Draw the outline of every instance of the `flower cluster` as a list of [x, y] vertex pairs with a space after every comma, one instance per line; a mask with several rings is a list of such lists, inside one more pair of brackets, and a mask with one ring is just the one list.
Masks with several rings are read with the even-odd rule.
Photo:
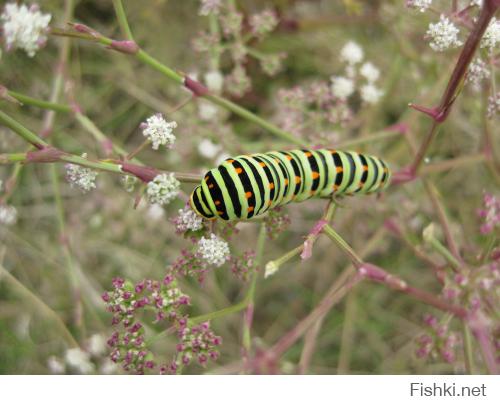
[[201, 6], [199, 12], [199, 14], [203, 16], [207, 16], [211, 14], [218, 14], [222, 5], [222, 0], [201, 0]]
[[197, 256], [205, 261], [209, 264], [218, 267], [222, 266], [230, 257], [230, 252], [229, 248], [228, 243], [221, 239], [217, 236], [215, 234], [211, 233], [209, 238], [202, 237], [198, 242], [197, 252]]
[[406, 0], [406, 5], [407, 7], [419, 10], [421, 12], [425, 12], [432, 4], [432, 0]]
[[458, 47], [462, 45], [462, 41], [458, 39], [459, 30], [445, 15], [441, 15], [439, 22], [430, 24], [426, 34], [430, 41], [430, 47], [434, 50], [438, 52], [442, 52], [448, 49], [454, 48]]
[[[232, 2], [226, 1], [202, 0], [199, 15], [210, 15], [216, 18], [211, 21], [216, 27], [215, 31], [200, 33], [193, 42], [193, 47], [197, 52], [210, 54], [210, 62], [212, 66], [218, 66], [223, 54], [227, 54], [232, 62], [232, 69], [223, 80], [226, 91], [236, 96], [242, 96], [251, 88], [251, 81], [245, 69], [246, 62], [249, 57], [258, 60], [264, 72], [273, 77], [280, 69], [285, 55], [281, 53], [275, 54], [265, 54], [252, 47], [255, 41], [261, 40], [278, 26], [278, 18], [273, 11], [267, 10], [248, 16], [248, 24], [244, 25], [245, 16], [237, 10]], [[208, 108], [204, 107], [205, 113]]]
[[487, 113], [487, 117], [491, 119], [494, 116], [500, 114], [500, 92], [495, 93], [497, 94], [493, 94], [489, 96], [488, 101]]
[[198, 215], [188, 206], [178, 211], [178, 216], [174, 218], [172, 222], [174, 223], [176, 230], [176, 234], [183, 234], [188, 231], [197, 231], [203, 229], [203, 218]]
[[200, 283], [204, 281], [205, 274], [209, 271], [210, 267], [207, 262], [204, 261], [194, 253], [184, 248], [181, 252], [181, 256], [173, 262], [168, 271], [172, 277], [180, 275], [185, 276], [196, 277]]
[[153, 370], [156, 366], [153, 355], [147, 347], [145, 339], [145, 330], [142, 323], [135, 321], [137, 311], [146, 309], [151, 310], [155, 313], [155, 321], [159, 322], [165, 319], [169, 321], [179, 328], [184, 328], [187, 323], [185, 316], [181, 314], [181, 309], [190, 303], [189, 297], [182, 293], [171, 276], [166, 276], [163, 282], [147, 279], [134, 285], [121, 278], [114, 278], [113, 283], [114, 289], [103, 294], [102, 298], [106, 302], [107, 310], [113, 314], [112, 324], [122, 328], [114, 332], [108, 342], [108, 346], [112, 349], [110, 357], [113, 362], [120, 363], [125, 371], [142, 374], [147, 370]]
[[82, 347], [75, 347], [67, 349], [62, 360], [56, 356], [52, 356], [47, 359], [47, 367], [52, 374], [91, 374], [95, 373], [104, 374], [110, 374], [116, 372], [116, 366], [106, 355], [107, 350], [106, 339], [100, 334], [92, 334], [84, 343]]
[[222, 341], [221, 337], [214, 334], [210, 327], [209, 322], [205, 322], [198, 325], [190, 327], [186, 326], [179, 328], [178, 335], [180, 341], [177, 345], [175, 358], [169, 366], [162, 369], [160, 373], [176, 372], [180, 366], [187, 366], [195, 359], [200, 365], [205, 366], [209, 360], [217, 360], [219, 354], [217, 347], [221, 345]]
[[467, 83], [471, 83], [474, 88], [478, 89], [482, 81], [490, 77], [490, 72], [485, 62], [479, 58], [476, 58], [470, 63], [466, 78]]
[[157, 113], [147, 119], [146, 122], [141, 123], [140, 127], [142, 130], [144, 137], [148, 138], [151, 143], [154, 150], [158, 150], [160, 145], [164, 145], [168, 148], [171, 148], [175, 142], [176, 138], [172, 131], [177, 127], [177, 123], [175, 121], [169, 122], [166, 121], [161, 113]]
[[493, 195], [489, 193], [484, 193], [483, 200], [484, 204], [483, 208], [478, 211], [479, 217], [483, 219], [483, 223], [480, 228], [481, 234], [489, 234], [493, 232], [496, 228], [500, 228], [500, 197]]
[[344, 45], [340, 52], [340, 58], [345, 64], [343, 74], [331, 76], [331, 85], [323, 81], [314, 81], [301, 87], [297, 86], [290, 89], [283, 89], [278, 92], [277, 110], [276, 119], [281, 127], [296, 136], [318, 145], [330, 145], [338, 141], [339, 130], [347, 125], [353, 118], [359, 107], [359, 97], [364, 105], [377, 103], [383, 95], [383, 91], [378, 88], [376, 83], [380, 76], [380, 71], [374, 64], [368, 61], [363, 62], [364, 56], [364, 50], [356, 43], [351, 41]]
[[267, 237], [270, 239], [275, 239], [283, 232], [287, 229], [291, 222], [290, 216], [288, 215], [282, 207], [278, 207], [269, 211], [268, 215], [264, 218]]
[[6, 4], [3, 12], [0, 17], [3, 24], [2, 28], [4, 41], [7, 49], [21, 49], [25, 51], [29, 57], [33, 57], [38, 50], [43, 47], [47, 40], [48, 26], [51, 19], [51, 15], [41, 13], [36, 3], [29, 7], [23, 4], [19, 5], [15, 3]]
[[487, 48], [492, 53], [494, 49], [500, 42], [500, 20], [493, 17], [488, 26], [481, 40], [480, 47], [483, 48]]
[[[99, 173], [89, 168], [82, 167], [78, 165], [72, 164], [65, 165], [66, 171], [66, 178], [69, 183], [71, 187], [75, 187], [80, 189], [80, 190], [85, 193], [97, 187], [95, 181]], [[86, 158], [86, 154], [83, 154], [82, 157]]]
[[246, 251], [240, 256], [232, 255], [230, 260], [232, 273], [236, 275], [240, 280], [247, 281], [250, 275], [255, 271], [257, 271], [256, 266], [255, 257], [256, 255], [254, 251], [250, 250], [251, 251]]
[[6, 225], [9, 226], [15, 224], [17, 221], [17, 211], [15, 207], [10, 205], [0, 204], [0, 224]]
[[180, 187], [180, 183], [175, 177], [173, 173], [163, 173], [156, 176], [152, 181], [148, 182], [147, 187], [147, 193], [148, 201], [152, 204], [167, 205], [176, 198], [179, 192]]
[[440, 323], [433, 315], [428, 314], [424, 316], [424, 322], [427, 327], [427, 333], [421, 334], [416, 340], [418, 348], [416, 352], [417, 357], [422, 358], [430, 357], [433, 358], [441, 357], [445, 361], [452, 364], [455, 360], [457, 347], [460, 342], [457, 334], [448, 330], [448, 326], [445, 322]]

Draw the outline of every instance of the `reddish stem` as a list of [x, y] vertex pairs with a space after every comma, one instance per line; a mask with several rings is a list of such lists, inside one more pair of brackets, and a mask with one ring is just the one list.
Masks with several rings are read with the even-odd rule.
[[416, 173], [422, 162], [432, 141], [436, 135], [438, 126], [447, 119], [458, 93], [457, 91], [462, 83], [470, 64], [479, 45], [481, 39], [496, 11], [500, 5], [500, 0], [485, 0], [484, 4], [479, 17], [470, 34], [463, 48], [453, 72], [449, 80], [438, 108], [429, 108], [418, 106], [413, 107], [431, 116], [434, 121], [432, 126], [428, 134], [420, 147], [418, 152], [410, 169], [411, 173]]

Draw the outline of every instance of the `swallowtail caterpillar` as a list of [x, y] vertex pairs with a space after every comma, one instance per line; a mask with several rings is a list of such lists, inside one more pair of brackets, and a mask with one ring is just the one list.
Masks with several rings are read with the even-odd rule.
[[389, 184], [390, 172], [385, 162], [377, 157], [355, 152], [325, 149], [301, 150], [279, 151], [248, 155], [243, 155], [225, 160], [220, 166], [209, 171], [204, 177], [200, 185], [193, 190], [190, 199], [191, 208], [199, 215], [208, 219], [241, 220], [260, 216], [273, 208], [293, 202], [299, 202], [315, 197], [323, 198], [333, 196], [365, 194], [381, 191]]

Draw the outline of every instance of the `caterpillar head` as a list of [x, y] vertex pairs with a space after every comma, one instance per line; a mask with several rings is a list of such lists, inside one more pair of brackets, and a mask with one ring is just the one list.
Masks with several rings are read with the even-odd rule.
[[212, 219], [216, 216], [214, 214], [206, 202], [207, 201], [206, 197], [205, 200], [202, 195], [203, 191], [201, 186], [197, 186], [191, 194], [190, 199], [190, 205], [192, 210], [200, 216], [207, 219]]

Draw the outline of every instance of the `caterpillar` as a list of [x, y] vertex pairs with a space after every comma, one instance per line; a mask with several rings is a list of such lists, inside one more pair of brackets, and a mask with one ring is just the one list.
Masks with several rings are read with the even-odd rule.
[[334, 195], [366, 194], [379, 191], [385, 188], [389, 182], [390, 172], [385, 162], [377, 157], [355, 152], [326, 149], [302, 150], [278, 151], [240, 156], [225, 160], [220, 166], [207, 172], [200, 185], [195, 188], [190, 197], [190, 206], [199, 215], [208, 219], [239, 220], [260, 216], [272, 208], [284, 205], [292, 201], [299, 202], [315, 197], [328, 197]]

